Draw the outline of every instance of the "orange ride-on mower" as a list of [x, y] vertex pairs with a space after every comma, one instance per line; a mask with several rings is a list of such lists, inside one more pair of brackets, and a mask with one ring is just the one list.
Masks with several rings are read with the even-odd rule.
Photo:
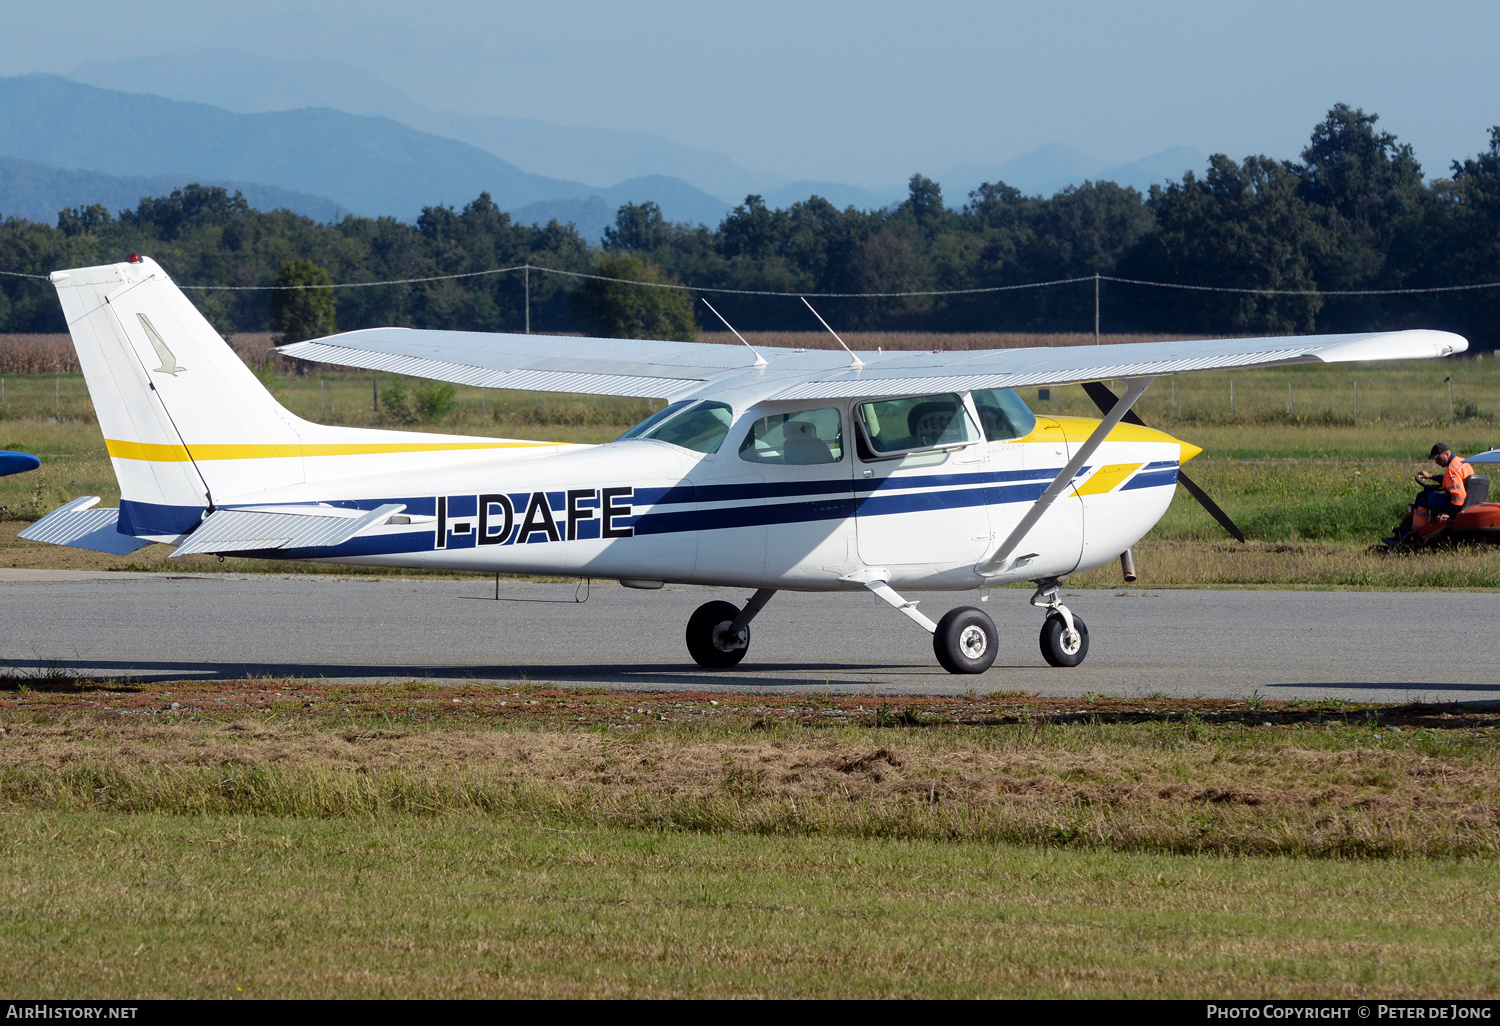
[[[1391, 537], [1382, 539], [1380, 544], [1372, 547], [1371, 552], [1411, 552], [1435, 546], [1470, 544], [1500, 544], [1500, 502], [1489, 502], [1489, 476], [1476, 474], [1465, 481], [1467, 497], [1461, 511], [1450, 515], [1433, 516], [1428, 509], [1413, 502]], [[1429, 482], [1419, 477], [1415, 481], [1425, 491], [1440, 487], [1437, 482]]]

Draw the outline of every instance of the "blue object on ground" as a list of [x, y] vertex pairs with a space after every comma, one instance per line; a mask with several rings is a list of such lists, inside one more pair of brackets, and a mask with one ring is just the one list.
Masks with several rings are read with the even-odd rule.
[[0, 451], [0, 477], [24, 472], [36, 469], [41, 465], [38, 457], [27, 453], [10, 451]]

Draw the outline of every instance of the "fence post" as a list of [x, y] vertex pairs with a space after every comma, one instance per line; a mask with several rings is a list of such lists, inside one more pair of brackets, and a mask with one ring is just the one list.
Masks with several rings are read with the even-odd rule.
[[1094, 341], [1096, 346], [1100, 344], [1100, 275], [1096, 272], [1094, 275], [1095, 308], [1094, 327]]
[[1229, 382], [1229, 394], [1231, 418], [1234, 418], [1234, 394], [1232, 378]]
[[1455, 421], [1454, 414], [1453, 389], [1453, 379], [1452, 375], [1448, 375], [1445, 379], [1448, 389], [1448, 394], [1450, 409], [1450, 428], [1454, 426]]
[[1357, 379], [1355, 379], [1353, 383], [1354, 407], [1354, 420], [1357, 425], [1358, 418], [1358, 400]]
[[372, 379], [372, 409], [378, 410], [378, 377]]
[[529, 261], [524, 268], [525, 309], [525, 333], [530, 335], [530, 313], [529, 290]]

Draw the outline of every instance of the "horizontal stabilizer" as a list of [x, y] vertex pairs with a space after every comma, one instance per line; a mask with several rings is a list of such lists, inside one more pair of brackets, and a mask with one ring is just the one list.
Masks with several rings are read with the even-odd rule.
[[101, 499], [96, 496], [86, 496], [74, 500], [45, 516], [20, 532], [19, 537], [28, 540], [85, 549], [119, 555], [127, 555], [151, 543], [149, 540], [121, 533], [117, 529], [119, 512], [118, 508], [93, 508]]
[[220, 554], [280, 549], [320, 548], [338, 546], [405, 509], [405, 504], [385, 504], [372, 511], [338, 509], [324, 506], [291, 506], [215, 510], [175, 551], [172, 558], [196, 554]]

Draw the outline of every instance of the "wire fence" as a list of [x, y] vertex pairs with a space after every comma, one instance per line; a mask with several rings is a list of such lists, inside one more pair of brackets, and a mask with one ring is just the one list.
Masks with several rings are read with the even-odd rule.
[[[527, 264], [458, 273], [376, 281], [288, 285], [204, 285], [178, 284], [181, 289], [196, 291], [288, 291], [361, 288], [418, 284], [500, 275], [520, 271], [527, 274], [531, 272], [644, 287], [715, 294], [785, 298], [896, 299], [976, 295], [1045, 288], [1089, 282], [1106, 282], [1156, 288], [1203, 292], [1271, 296], [1346, 297], [1410, 295], [1472, 291], [1500, 288], [1500, 282], [1387, 289], [1298, 289], [1222, 286], [1156, 281], [1101, 274], [1078, 276], [1037, 282], [968, 288], [880, 292], [833, 292], [754, 290], [677, 283], [641, 281]], [[48, 276], [1, 270], [0, 275], [44, 281]]]

